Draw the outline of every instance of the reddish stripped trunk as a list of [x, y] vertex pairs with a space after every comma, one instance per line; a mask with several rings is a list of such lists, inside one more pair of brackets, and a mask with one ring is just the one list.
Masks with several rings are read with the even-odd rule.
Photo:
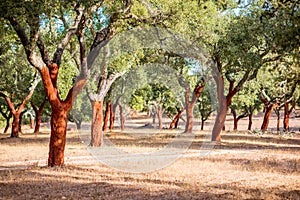
[[270, 116], [274, 108], [276, 108], [276, 104], [271, 104], [265, 107], [265, 113], [263, 121], [261, 128], [261, 129], [263, 132], [267, 131], [270, 119]]
[[192, 133], [193, 129], [194, 120], [193, 111], [199, 97], [204, 88], [205, 85], [203, 85], [197, 84], [194, 89], [193, 91], [191, 100], [189, 100], [190, 96], [190, 87], [186, 88], [185, 95], [185, 101], [186, 105], [185, 106], [187, 118], [186, 120], [185, 133]]
[[59, 66], [54, 63], [47, 67], [43, 67], [40, 71], [41, 76], [43, 81], [46, 94], [51, 106], [52, 110], [50, 125], [51, 125], [51, 132], [49, 145], [48, 166], [52, 167], [57, 166], [64, 166], [64, 153], [66, 141], [67, 123], [67, 119], [68, 113], [71, 109], [73, 104], [73, 100], [83, 88], [86, 82], [85, 78], [77, 81], [73, 87], [69, 92], [66, 99], [63, 102], [59, 97], [57, 86], [57, 82], [58, 72]]
[[111, 102], [109, 101], [107, 101], [105, 112], [103, 126], [103, 131], [106, 132], [107, 132], [108, 128], [108, 124], [110, 112]]
[[115, 112], [116, 110], [117, 104], [110, 104], [110, 122], [109, 129], [112, 130], [114, 129], [115, 116]]
[[180, 109], [177, 109], [177, 114], [176, 115], [170, 124], [169, 129], [173, 129], [178, 127], [179, 120], [181, 116], [183, 111], [184, 111], [184, 108]]
[[227, 110], [228, 109], [226, 101], [227, 100], [219, 102], [219, 109], [216, 117], [215, 122], [212, 133], [212, 141], [221, 141], [221, 137], [220, 134], [223, 129], [226, 126], [224, 126], [226, 118]]
[[52, 110], [51, 123], [50, 121], [51, 127], [51, 134], [50, 138], [49, 149], [48, 166], [62, 166], [64, 163], [64, 153], [66, 141], [67, 115], [68, 113], [64, 108], [62, 104], [60, 104], [56, 106], [52, 106]]
[[39, 133], [40, 129], [41, 119], [41, 115], [45, 105], [46, 105], [47, 99], [45, 99], [42, 103], [40, 107], [39, 108], [32, 102], [31, 101], [31, 105], [35, 113], [35, 122], [36, 122], [35, 124], [34, 133]]
[[284, 107], [284, 119], [283, 121], [284, 131], [289, 131], [289, 123], [290, 115], [295, 107], [296, 104], [294, 100], [292, 107], [290, 109], [289, 106], [290, 102], [285, 102]]
[[91, 134], [91, 144], [89, 145], [97, 147], [102, 145], [103, 143], [103, 133], [102, 129], [103, 115], [103, 101], [93, 101], [91, 102], [92, 106], [92, 115]]
[[186, 120], [185, 133], [192, 133], [194, 121], [193, 113], [194, 105], [190, 103], [187, 103], [185, 108], [186, 110], [187, 117]]
[[17, 112], [13, 114], [13, 119], [12, 126], [11, 135], [12, 139], [14, 137], [18, 138], [16, 137], [19, 137], [19, 127], [20, 123], [19, 122], [20, 118], [20, 114], [21, 113]]
[[23, 121], [20, 121], [23, 114], [22, 112], [24, 109], [27, 102], [31, 97], [34, 91], [37, 82], [36, 82], [27, 96], [25, 98], [20, 105], [18, 109], [15, 108], [14, 104], [10, 99], [9, 97], [4, 94], [5, 93], [0, 92], [0, 96], [4, 98], [7, 103], [8, 106], [13, 117], [13, 119], [11, 131], [11, 137], [19, 137], [19, 133], [21, 130], [21, 122]]

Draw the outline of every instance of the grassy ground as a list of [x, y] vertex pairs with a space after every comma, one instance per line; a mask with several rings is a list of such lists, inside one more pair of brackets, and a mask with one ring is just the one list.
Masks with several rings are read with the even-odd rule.
[[[172, 164], [160, 170], [148, 173], [128, 173], [115, 170], [98, 162], [87, 152], [78, 135], [74, 132], [68, 132], [68, 142], [66, 148], [66, 166], [62, 168], [46, 168], [46, 161], [48, 149], [49, 133], [45, 132], [37, 135], [27, 133], [16, 139], [8, 139], [8, 135], [0, 135], [0, 199], [300, 199], [300, 135], [296, 133], [284, 137], [280, 135], [252, 135], [245, 132], [223, 132], [223, 142], [215, 146], [208, 156], [200, 157], [194, 154], [199, 151], [200, 145], [203, 140], [204, 132], [198, 132], [186, 155], [192, 155], [182, 157]], [[140, 137], [135, 138], [130, 134], [114, 132], [107, 136], [119, 147], [129, 151], [133, 149], [153, 150], [162, 147], [174, 137], [171, 133], [158, 134], [150, 138]]]

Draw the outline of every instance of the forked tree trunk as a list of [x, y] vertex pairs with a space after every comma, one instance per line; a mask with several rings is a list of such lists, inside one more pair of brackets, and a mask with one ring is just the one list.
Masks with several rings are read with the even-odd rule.
[[179, 120], [181, 116], [183, 111], [184, 111], [184, 108], [180, 109], [177, 109], [177, 114], [176, 115], [170, 124], [169, 129], [173, 129], [178, 127]]
[[238, 125], [239, 120], [248, 116], [248, 114], [242, 114], [238, 116], [237, 115], [236, 111], [233, 109], [232, 108], [232, 112], [234, 120], [234, 126], [233, 130], [236, 131], [237, 131]]
[[18, 109], [15, 109], [14, 103], [12, 102], [8, 96], [1, 92], [0, 91], [0, 96], [4, 98], [7, 103], [8, 106], [13, 117], [13, 121], [11, 131], [11, 137], [19, 137], [20, 125], [20, 116], [21, 118], [24, 113], [22, 113], [23, 109], [24, 109], [27, 102], [31, 97], [38, 82], [38, 78], [37, 80], [36, 78], [32, 85], [31, 89], [29, 93], [25, 98], [20, 105]]
[[123, 112], [123, 108], [120, 104], [119, 106], [119, 110], [120, 114], [119, 112], [120, 116], [120, 127], [122, 131], [125, 129], [125, 118]]
[[294, 101], [292, 106], [290, 109], [289, 106], [290, 102], [285, 102], [284, 107], [284, 119], [283, 121], [284, 131], [289, 131], [289, 123], [290, 115], [295, 107], [296, 103]]
[[248, 118], [249, 116], [248, 130], [250, 131], [252, 127], [253, 119], [253, 112], [250, 112]]
[[47, 99], [44, 99], [44, 100], [39, 108], [32, 102], [31, 101], [31, 105], [35, 113], [35, 122], [36, 122], [35, 124], [34, 133], [39, 133], [40, 129], [41, 121], [41, 115], [44, 108], [47, 102]]
[[64, 166], [64, 153], [66, 141], [67, 123], [67, 119], [68, 113], [72, 107], [74, 98], [77, 96], [84, 86], [86, 82], [86, 78], [78, 79], [74, 85], [69, 91], [68, 95], [64, 101], [60, 99], [57, 88], [57, 82], [59, 65], [53, 63], [47, 66], [49, 67], [44, 67], [39, 71], [43, 80], [45, 90], [46, 94], [51, 106], [52, 110], [50, 125], [51, 125], [51, 132], [49, 145], [48, 166], [52, 167], [57, 166]]
[[91, 134], [91, 146], [98, 147], [102, 145], [103, 143], [103, 133], [102, 129], [103, 115], [103, 101], [91, 101], [92, 107], [92, 115]]
[[185, 94], [185, 106], [187, 118], [186, 119], [185, 133], [192, 133], [193, 129], [194, 121], [193, 111], [199, 97], [204, 88], [205, 84], [201, 85], [200, 86], [200, 83], [195, 86], [195, 87], [192, 94], [191, 100], [189, 100], [191, 93], [189, 85], [186, 89]]
[[103, 127], [103, 131], [106, 132], [107, 132], [108, 128], [108, 124], [110, 112], [110, 108], [111, 102], [109, 101], [107, 101], [106, 106], [104, 118]]

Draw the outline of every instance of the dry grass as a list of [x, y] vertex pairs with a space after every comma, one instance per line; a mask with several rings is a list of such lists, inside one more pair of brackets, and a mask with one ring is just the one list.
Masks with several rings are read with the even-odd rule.
[[[46, 132], [38, 135], [30, 134], [24, 134], [18, 139], [7, 139], [8, 135], [0, 135], [0, 199], [300, 199], [300, 135], [295, 133], [293, 137], [283, 138], [277, 135], [269, 135], [257, 136], [244, 133], [224, 133], [222, 143], [215, 146], [214, 150], [208, 155], [204, 157], [193, 156], [180, 158], [172, 164], [160, 170], [149, 173], [129, 173], [117, 171], [107, 166], [101, 164], [92, 159], [81, 142], [77, 134], [73, 132], [68, 133], [68, 141], [66, 149], [66, 166], [62, 168], [51, 168], [45, 167], [48, 149], [49, 133]], [[127, 133], [114, 132], [109, 134], [110, 140], [125, 150], [132, 151], [138, 150], [145, 151], [155, 150], [163, 146], [174, 138], [174, 133], [162, 133], [150, 138], [144, 137], [134, 137]], [[203, 141], [204, 133], [198, 132], [187, 154], [193, 155], [198, 152], [200, 145]]]

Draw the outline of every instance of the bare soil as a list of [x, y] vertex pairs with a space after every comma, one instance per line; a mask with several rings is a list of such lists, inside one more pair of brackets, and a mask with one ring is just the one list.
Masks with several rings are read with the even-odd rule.
[[[300, 199], [300, 135], [298, 131], [288, 134], [252, 134], [245, 131], [235, 132], [225, 131], [222, 135], [222, 143], [216, 144], [211, 152], [205, 156], [199, 156], [198, 152], [204, 139], [206, 131], [197, 131], [194, 140], [186, 154], [170, 165], [162, 169], [147, 173], [129, 173], [116, 170], [100, 163], [89, 154], [76, 131], [72, 130], [68, 131], [68, 138], [65, 155], [66, 167], [58, 168], [50, 168], [46, 167], [49, 137], [49, 129], [44, 127], [41, 134], [36, 135], [29, 132], [33, 131], [25, 127], [24, 132], [19, 138], [9, 138], [8, 134], [0, 134], [0, 199], [143, 199]], [[152, 150], [165, 146], [172, 138], [174, 133], [167, 130], [150, 138], [144, 137], [135, 137], [127, 131], [121, 132], [117, 130], [106, 134], [111, 141], [121, 148], [130, 150], [135, 149]], [[296, 128], [297, 122], [293, 121], [294, 125]], [[227, 121], [227, 128], [231, 124]]]

